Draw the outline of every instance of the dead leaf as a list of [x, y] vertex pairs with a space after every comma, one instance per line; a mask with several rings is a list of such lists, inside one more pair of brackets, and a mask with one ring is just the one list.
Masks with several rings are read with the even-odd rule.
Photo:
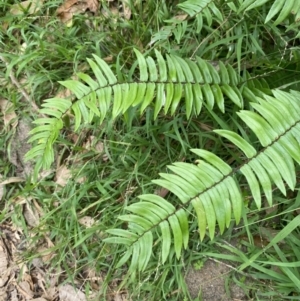
[[9, 161], [17, 167], [16, 171], [16, 175], [23, 177], [31, 175], [34, 168], [34, 165], [32, 161], [25, 161], [24, 157], [27, 152], [31, 149], [31, 145], [28, 143], [29, 133], [31, 129], [31, 121], [24, 119], [20, 119], [16, 128], [16, 131], [14, 135], [11, 140], [11, 152], [9, 155]]
[[21, 281], [17, 286], [19, 293], [23, 295], [26, 299], [32, 299], [34, 295], [34, 294], [31, 289], [30, 284], [26, 281]]
[[84, 293], [79, 290], [76, 289], [72, 286], [68, 284], [64, 285], [59, 287], [59, 295], [60, 301], [87, 301], [87, 300]]
[[19, 3], [15, 4], [11, 6], [10, 13], [14, 15], [23, 15], [24, 13], [24, 12], [28, 14], [33, 14], [37, 12], [41, 9], [43, 4], [43, 0], [26, 0], [28, 1], [23, 1]]
[[[6, 185], [12, 183], [24, 182], [25, 180], [24, 178], [18, 177], [11, 177], [7, 179], [1, 182], [0, 181], [0, 185]], [[1, 176], [0, 179], [1, 181]]]
[[66, 24], [68, 27], [72, 26], [72, 21], [73, 15], [79, 14], [83, 14], [88, 9], [92, 12], [96, 12], [99, 8], [99, 4], [98, 0], [66, 0], [57, 10], [57, 14], [62, 22]]
[[88, 228], [92, 227], [95, 224], [95, 220], [93, 218], [89, 216], [84, 216], [86, 217], [83, 217], [78, 220], [79, 224], [80, 224]]
[[26, 201], [26, 205], [25, 203], [23, 214], [28, 225], [32, 227], [36, 227], [39, 223], [39, 215], [36, 209], [27, 202]]
[[125, 19], [129, 20], [131, 17], [131, 10], [129, 6], [128, 0], [124, 0], [122, 1], [123, 5], [123, 14]]
[[97, 12], [99, 8], [99, 4], [98, 0], [86, 0], [88, 5], [89, 10], [92, 12]]
[[5, 127], [8, 127], [10, 124], [12, 128], [14, 128], [16, 127], [18, 123], [17, 116], [14, 110], [14, 105], [9, 101], [5, 99], [0, 99], [0, 108], [4, 116], [3, 118]]
[[176, 15], [173, 19], [179, 20], [180, 21], [184, 21], [188, 16], [188, 14], [178, 14], [180, 15]]
[[68, 181], [71, 177], [71, 171], [64, 165], [62, 165], [57, 169], [55, 179], [56, 184], [60, 185], [60, 186], [64, 187]]

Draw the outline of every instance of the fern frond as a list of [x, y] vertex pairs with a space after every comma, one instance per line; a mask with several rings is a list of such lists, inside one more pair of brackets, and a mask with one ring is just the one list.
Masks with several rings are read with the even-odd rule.
[[238, 11], [239, 14], [243, 11], [248, 11], [261, 6], [269, 2], [273, 3], [272, 4], [267, 16], [266, 15], [265, 23], [269, 22], [273, 17], [277, 15], [277, 17], [273, 24], [277, 25], [282, 22], [287, 18], [288, 18], [290, 14], [296, 15], [296, 20], [298, 20], [300, 16], [300, 2], [297, 0], [276, 0], [271, 2], [270, 0], [245, 0], [241, 5]]
[[52, 147], [62, 127], [62, 116], [69, 110], [73, 111], [75, 118], [75, 132], [82, 124], [91, 123], [96, 115], [102, 122], [110, 111], [113, 119], [121, 114], [125, 114], [130, 107], [139, 106], [141, 114], [148, 107], [153, 104], [155, 119], [162, 110], [166, 114], [174, 114], [181, 100], [185, 99], [185, 109], [187, 117], [200, 114], [203, 103], [206, 103], [209, 109], [213, 109], [216, 105], [222, 112], [226, 111], [224, 104], [226, 97], [240, 108], [243, 108], [243, 96], [253, 98], [252, 88], [242, 87], [242, 79], [230, 65], [226, 66], [220, 61], [218, 71], [208, 62], [198, 57], [195, 61], [188, 59], [183, 59], [174, 55], [166, 55], [166, 59], [155, 49], [156, 59], [149, 57], [145, 58], [139, 51], [135, 50], [139, 72], [139, 80], [119, 83], [115, 75], [105, 61], [94, 55], [95, 61], [88, 59], [89, 64], [95, 76], [95, 80], [85, 73], [78, 73], [79, 80], [70, 80], [59, 83], [69, 89], [73, 94], [72, 102], [68, 100], [54, 98], [46, 100], [43, 106], [42, 113], [48, 115], [50, 119], [39, 119], [35, 122], [38, 127], [32, 131], [33, 136], [31, 141], [37, 141], [38, 145], [27, 155], [27, 159], [32, 159], [42, 154], [43, 168], [49, 168], [53, 159]]
[[[200, 16], [201, 20], [203, 15], [205, 17], [207, 21], [209, 26], [211, 26], [213, 19], [217, 19], [218, 21], [222, 22], [223, 20], [223, 16], [222, 14], [215, 4], [213, 0], [188, 0], [177, 5], [180, 9], [184, 11], [192, 17], [196, 15]], [[215, 18], [212, 17], [213, 14]]]
[[[200, 237], [202, 241], [207, 231], [212, 240], [214, 236], [217, 223], [221, 233], [228, 227], [233, 217], [236, 223], [240, 221], [244, 204], [241, 190], [235, 176], [241, 174], [245, 177], [257, 207], [261, 209], [261, 188], [264, 193], [268, 202], [272, 206], [272, 185], [275, 185], [285, 196], [286, 192], [284, 182], [293, 190], [296, 184], [294, 161], [300, 165], [300, 113], [299, 92], [286, 93], [275, 89], [272, 97], [267, 95], [262, 98], [257, 97], [252, 105], [255, 111], [241, 110], [238, 115], [254, 133], [262, 146], [262, 150], [258, 151], [248, 142], [236, 133], [226, 130], [214, 130], [218, 134], [227, 139], [242, 151], [245, 157], [242, 165], [234, 169], [216, 155], [205, 150], [197, 149], [191, 149], [199, 158], [197, 165], [180, 162], [175, 163], [168, 168], [173, 172], [160, 174], [161, 178], [152, 182], [167, 189], [179, 198], [182, 205], [176, 208], [166, 200], [156, 195], [143, 195], [139, 197], [141, 201], [125, 208], [133, 214], [119, 217], [129, 223], [128, 230], [119, 234], [116, 229], [107, 231], [116, 236], [107, 238], [106, 241], [118, 243], [118, 239], [126, 236], [126, 243], [129, 247], [126, 257], [135, 256], [135, 268], [142, 270], [147, 266], [146, 260], [150, 258], [151, 252], [150, 246], [145, 244], [145, 236], [152, 240], [154, 231], [159, 225], [162, 244], [162, 262], [164, 263], [171, 253], [171, 232], [173, 237], [176, 257], [180, 257], [182, 249], [187, 248], [189, 237], [187, 207], [192, 205], [197, 216]], [[141, 254], [141, 263], [139, 258]]]

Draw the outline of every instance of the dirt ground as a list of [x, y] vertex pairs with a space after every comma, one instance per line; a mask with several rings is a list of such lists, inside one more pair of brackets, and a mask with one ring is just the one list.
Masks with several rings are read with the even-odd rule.
[[234, 283], [229, 285], [229, 292], [230, 296], [226, 295], [225, 285], [226, 278], [231, 271], [232, 273], [232, 268], [224, 262], [216, 262], [209, 259], [205, 263], [201, 269], [197, 270], [193, 268], [189, 270], [185, 279], [190, 293], [194, 299], [201, 295], [200, 300], [207, 301], [232, 301], [247, 300], [246, 296], [242, 289]]

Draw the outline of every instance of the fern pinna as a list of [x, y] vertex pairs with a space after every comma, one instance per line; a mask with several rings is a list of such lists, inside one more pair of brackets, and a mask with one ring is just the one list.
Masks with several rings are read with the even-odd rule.
[[184, 96], [185, 104], [185, 109], [187, 117], [200, 114], [204, 102], [208, 108], [213, 109], [216, 103], [221, 112], [225, 112], [224, 95], [240, 108], [243, 106], [243, 97], [252, 98], [255, 92], [255, 85], [249, 88], [242, 84], [242, 79], [230, 65], [226, 66], [220, 61], [218, 71], [208, 62], [198, 57], [195, 61], [188, 59], [183, 59], [174, 55], [166, 55], [166, 60], [160, 52], [156, 51], [156, 61], [150, 56], [145, 59], [139, 51], [135, 50], [139, 69], [139, 81], [119, 81], [105, 61], [94, 55], [95, 61], [88, 59], [89, 64], [95, 76], [95, 80], [85, 73], [77, 73], [79, 80], [71, 80], [59, 82], [73, 93], [72, 99], [54, 98], [47, 99], [42, 105], [41, 114], [50, 116], [47, 118], [40, 118], [33, 122], [37, 125], [31, 132], [31, 137], [29, 141], [38, 143], [28, 152], [26, 159], [40, 158], [39, 166], [48, 169], [54, 159], [53, 146], [63, 126], [62, 119], [67, 112], [71, 111], [75, 117], [75, 132], [83, 124], [91, 123], [96, 115], [102, 122], [111, 110], [113, 119], [119, 115], [125, 114], [131, 106], [139, 106], [141, 114], [148, 106], [154, 106], [154, 117], [156, 118], [160, 111], [173, 115]]

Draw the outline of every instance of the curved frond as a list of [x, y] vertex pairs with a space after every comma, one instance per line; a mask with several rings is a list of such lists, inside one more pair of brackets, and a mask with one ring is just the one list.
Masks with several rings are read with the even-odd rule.
[[269, 0], [244, 0], [241, 5], [238, 11], [239, 14], [243, 11], [248, 11], [259, 7], [265, 4], [270, 4], [271, 6], [266, 17], [265, 22], [266, 23], [268, 22], [276, 16], [274, 23], [276, 25], [280, 24], [282, 22], [291, 15], [291, 14], [296, 15], [296, 20], [298, 19], [297, 16], [300, 12], [300, 2], [297, 0], [277, 0], [273, 1]]
[[[108, 112], [112, 112], [112, 118], [126, 113], [131, 106], [139, 106], [141, 114], [149, 106], [154, 107], [154, 118], [161, 112], [174, 115], [181, 101], [185, 100], [185, 111], [188, 118], [192, 115], [199, 115], [204, 102], [210, 110], [217, 106], [221, 112], [225, 112], [225, 99], [229, 99], [241, 109], [243, 105], [243, 96], [252, 97], [254, 88], [248, 88], [242, 83], [242, 79], [230, 65], [226, 66], [220, 62], [218, 68], [198, 57], [194, 60], [184, 59], [174, 55], [166, 55], [166, 59], [155, 49], [156, 58], [149, 57], [145, 58], [139, 51], [135, 50], [139, 72], [139, 80], [134, 82], [130, 81], [118, 82], [117, 78], [105, 61], [94, 55], [95, 60], [87, 59], [95, 78], [83, 73], [78, 73], [79, 80], [68, 80], [59, 83], [74, 93], [72, 101], [55, 98], [46, 100], [41, 111], [50, 117], [47, 121], [40, 119], [36, 120], [37, 127], [31, 134], [35, 134], [30, 141], [38, 141], [39, 152], [36, 147], [27, 155], [28, 159], [43, 155], [43, 167], [49, 168], [53, 160], [52, 146], [56, 139], [62, 126], [61, 118], [67, 110], [71, 110], [74, 115], [74, 127], [76, 132], [82, 124], [90, 124], [96, 115], [103, 122]], [[42, 149], [49, 149], [45, 154]], [[40, 133], [38, 137], [36, 131]], [[241, 84], [240, 89], [237, 87]]]
[[[243, 175], [250, 189], [251, 194], [258, 208], [261, 208], [261, 190], [265, 195], [267, 200], [272, 206], [272, 187], [276, 186], [284, 195], [286, 194], [285, 183], [293, 190], [296, 184], [296, 178], [294, 162], [300, 164], [300, 105], [299, 101], [300, 93], [294, 91], [290, 93], [274, 90], [273, 97], [266, 95], [262, 98], [257, 97], [252, 104], [254, 111], [241, 110], [238, 115], [254, 133], [263, 148], [259, 151], [237, 134], [227, 130], [214, 130], [217, 134], [227, 139], [238, 148], [244, 154], [244, 163], [237, 168], [233, 169], [225, 162], [214, 154], [202, 149], [191, 149], [199, 158], [195, 165], [182, 162], [175, 163], [169, 167], [171, 173], [160, 173], [161, 179], [152, 181], [169, 190], [181, 201], [181, 206], [175, 207], [164, 199], [156, 195], [143, 195], [139, 197], [141, 201], [125, 208], [133, 214], [119, 217], [124, 220], [139, 226], [135, 228], [129, 225], [128, 230], [119, 234], [116, 229], [107, 232], [116, 236], [105, 239], [109, 242], [118, 242], [118, 238], [123, 239], [126, 232], [126, 242], [131, 250], [135, 250], [135, 255], [130, 251], [132, 256], [141, 256], [141, 261], [135, 266], [140, 270], [144, 270], [151, 255], [150, 247], [144, 243], [145, 235], [152, 237], [154, 230], [159, 227], [160, 231], [162, 262], [166, 262], [173, 246], [177, 258], [179, 258], [182, 250], [187, 248], [189, 236], [187, 208], [191, 205], [197, 217], [200, 237], [202, 241], [208, 230], [209, 237], [213, 240], [217, 224], [221, 234], [227, 228], [233, 219], [236, 223], [240, 221], [244, 204], [241, 189], [237, 180], [239, 175]], [[172, 246], [172, 235], [174, 242]], [[126, 253], [129, 259], [130, 254]]]

